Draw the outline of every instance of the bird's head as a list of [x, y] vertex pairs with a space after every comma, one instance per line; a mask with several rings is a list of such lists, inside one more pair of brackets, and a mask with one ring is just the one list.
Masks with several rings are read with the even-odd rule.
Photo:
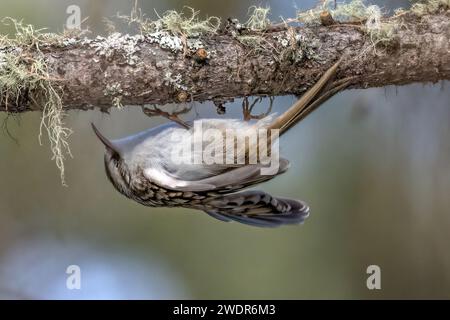
[[106, 149], [104, 160], [105, 164], [105, 168], [107, 176], [110, 181], [118, 191], [126, 195], [128, 195], [130, 191], [130, 174], [125, 155], [126, 149], [119, 143], [113, 140], [110, 140], [103, 136], [99, 130], [92, 123], [92, 127], [96, 135], [99, 139], [104, 145]]

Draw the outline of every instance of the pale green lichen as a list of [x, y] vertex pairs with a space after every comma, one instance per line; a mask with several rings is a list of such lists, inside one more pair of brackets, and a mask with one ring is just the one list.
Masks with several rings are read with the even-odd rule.
[[232, 20], [233, 26], [238, 32], [232, 32], [235, 39], [245, 46], [252, 48], [252, 53], [271, 52], [276, 61], [281, 62], [297, 63], [305, 59], [318, 59], [315, 48], [318, 46], [309, 40], [303, 35], [299, 33], [293, 28], [289, 28], [284, 32], [277, 33], [272, 38], [277, 41], [275, 43], [270, 39], [266, 39], [263, 34], [271, 24], [268, 16], [271, 8], [265, 7], [266, 8], [253, 6], [249, 9], [250, 17], [246, 23], [242, 24], [236, 19]]
[[285, 34], [274, 37], [282, 48], [282, 50], [279, 54], [281, 61], [289, 61], [292, 63], [297, 63], [302, 61], [305, 59], [312, 60], [310, 59], [319, 60], [316, 50], [319, 45], [314, 41], [309, 40], [309, 39], [300, 33], [297, 33], [294, 28], [290, 28]]
[[[118, 13], [116, 17], [123, 21], [124, 21], [130, 26], [137, 27], [141, 34], [145, 34], [150, 32], [154, 32], [154, 26], [153, 21], [146, 18], [142, 11], [138, 6], [138, 0], [136, 0], [130, 14], [128, 15], [122, 15]], [[113, 29], [115, 33], [116, 27], [113, 21], [109, 20], [106, 21], [108, 30], [112, 30]]]
[[118, 15], [119, 18], [126, 21], [130, 25], [136, 25], [142, 34], [148, 34], [158, 32], [167, 32], [173, 35], [182, 35], [186, 37], [195, 37], [204, 34], [212, 34], [217, 33], [221, 23], [221, 19], [217, 17], [209, 17], [205, 19], [199, 19], [199, 12], [190, 7], [184, 7], [184, 11], [180, 12], [173, 10], [166, 11], [162, 15], [156, 14], [158, 18], [154, 21], [147, 18], [137, 6], [137, 1], [130, 15]]
[[[161, 47], [177, 52], [187, 48], [195, 50], [204, 47], [201, 36], [207, 34], [216, 34], [220, 26], [220, 18], [214, 17], [199, 19], [199, 12], [187, 7], [181, 12], [170, 10], [161, 15], [154, 21], [147, 19], [136, 5], [129, 16], [119, 16], [131, 24], [137, 25], [140, 34], [134, 36], [124, 35], [115, 32], [115, 26], [108, 20], [109, 37], [99, 37], [93, 40], [79, 38], [82, 33], [61, 35], [46, 33], [29, 25], [7, 18], [2, 21], [11, 24], [15, 30], [15, 39], [0, 35], [0, 103], [6, 107], [25, 105], [32, 109], [37, 105], [42, 105], [43, 112], [40, 128], [39, 141], [41, 142], [42, 132], [47, 131], [53, 157], [60, 171], [62, 183], [65, 184], [64, 169], [65, 155], [71, 155], [67, 140], [72, 131], [65, 127], [60, 87], [57, 79], [51, 79], [46, 59], [40, 49], [44, 46], [55, 46], [88, 45], [94, 48], [98, 56], [110, 58], [119, 53], [124, 56], [128, 64], [133, 65], [139, 63], [140, 43], [144, 41], [158, 43]], [[307, 24], [320, 24], [320, 13], [326, 10], [339, 22], [359, 22], [370, 37], [375, 48], [377, 44], [390, 45], [396, 37], [399, 26], [384, 18], [379, 6], [368, 5], [362, 0], [352, 0], [346, 3], [339, 3], [335, 9], [333, 0], [325, 0], [321, 5], [305, 12], [299, 12], [297, 16], [298, 20]], [[235, 36], [238, 41], [257, 50], [274, 50], [277, 60], [295, 62], [305, 59], [319, 59], [316, 55], [315, 44], [308, 42], [306, 38], [290, 30], [275, 39], [278, 43], [280, 51], [260, 35], [270, 26], [270, 9], [254, 6], [249, 9], [249, 17], [246, 23], [239, 25], [239, 29], [249, 29], [253, 34], [239, 34]], [[394, 16], [399, 16], [409, 12], [420, 16], [450, 9], [450, 0], [427, 0], [412, 5], [411, 10], [397, 9]], [[104, 94], [111, 97], [112, 104], [120, 108], [125, 94], [119, 83], [111, 83], [105, 88]], [[188, 91], [180, 74], [174, 75], [167, 71], [164, 79], [165, 83], [179, 90]]]
[[181, 74], [173, 75], [172, 72], [168, 71], [167, 71], [164, 76], [164, 82], [173, 87], [179, 90], [186, 91], [188, 91], [188, 87], [185, 85], [183, 83]]
[[123, 107], [122, 102], [124, 92], [122, 88], [120, 83], [116, 82], [112, 83], [108, 83], [105, 88], [103, 92], [104, 95], [112, 97], [111, 102], [112, 100], [112, 105], [120, 109]]
[[221, 19], [217, 17], [212, 17], [202, 20], [198, 18], [199, 11], [197, 11], [189, 7], [185, 7], [186, 12], [179, 12], [172, 10], [167, 11], [161, 16], [158, 15], [159, 19], [154, 22], [154, 24], [156, 31], [166, 31], [187, 36], [187, 37], [196, 36], [209, 33], [217, 33], [221, 23]]
[[239, 42], [246, 46], [256, 48], [262, 45], [264, 39], [262, 36], [258, 35], [237, 35], [236, 38]]
[[[370, 36], [375, 52], [380, 45], [387, 47], [394, 45], [396, 42], [398, 31], [401, 27], [401, 22], [385, 18], [379, 6], [366, 4], [366, 1], [360, 0], [352, 0], [348, 2], [340, 3], [334, 9], [334, 1], [330, 0], [325, 0], [322, 4], [310, 10], [298, 13], [297, 18], [302, 22], [306, 24], [321, 24], [320, 15], [323, 11], [328, 11], [336, 21], [343, 23], [350, 22], [360, 22], [362, 29]], [[435, 13], [441, 10], [450, 9], [450, 0], [425, 0], [412, 5], [410, 10], [406, 10], [401, 8], [395, 10], [393, 18], [395, 18], [410, 12], [419, 16]]]
[[296, 14], [299, 21], [307, 24], [320, 24], [320, 14], [324, 11], [330, 12], [334, 19], [339, 21], [346, 22], [356, 20], [362, 20], [367, 18], [368, 14], [367, 10], [367, 6], [363, 0], [352, 0], [349, 2], [339, 3], [335, 9], [334, 4], [334, 0], [324, 0], [323, 3], [309, 10], [305, 11], [300, 11]]
[[251, 34], [245, 33], [241, 34], [233, 29], [232, 33], [235, 39], [245, 46], [253, 48], [254, 51], [259, 52], [266, 50], [265, 46], [269, 45], [265, 40], [260, 33], [266, 29], [271, 23], [268, 17], [270, 12], [270, 7], [263, 7], [253, 6], [248, 9], [249, 18], [246, 23], [240, 23], [237, 19], [233, 19], [234, 27], [237, 31], [248, 30], [255, 31]]
[[[323, 11], [327, 11], [332, 15], [335, 20], [342, 22], [346, 22], [365, 21], [373, 17], [374, 9], [380, 7], [366, 4], [366, 1], [362, 0], [351, 0], [348, 2], [339, 3], [335, 9], [334, 4], [334, 0], [325, 0], [319, 5], [312, 9], [305, 11], [298, 11], [297, 16], [298, 20], [306, 24], [320, 24], [320, 15]], [[419, 16], [435, 13], [442, 9], [450, 9], [450, 0], [423, 0], [413, 4], [412, 5], [410, 11], [400, 8], [395, 10], [395, 16], [403, 14], [407, 12], [411, 12]]]
[[270, 19], [268, 17], [270, 12], [270, 8], [268, 7], [261, 7], [253, 6], [249, 8], [249, 18], [245, 25], [247, 28], [253, 31], [262, 31], [266, 29], [271, 23]]
[[151, 43], [157, 43], [162, 48], [167, 49], [173, 52], [183, 51], [183, 43], [182, 39], [178, 36], [173, 35], [167, 32], [161, 31], [157, 31], [147, 34], [146, 37], [147, 41]]
[[27, 25], [9, 18], [2, 22], [12, 24], [15, 29], [15, 38], [2, 37], [0, 43], [0, 103], [7, 108], [12, 104], [19, 106], [24, 98], [31, 100], [23, 102], [33, 105], [42, 105], [42, 114], [39, 137], [39, 142], [42, 143], [42, 133], [46, 130], [50, 144], [52, 157], [60, 171], [61, 181], [65, 186], [65, 171], [64, 164], [65, 156], [71, 154], [67, 140], [72, 132], [63, 122], [64, 114], [61, 98], [61, 90], [57, 84], [57, 80], [50, 77], [46, 59], [40, 50], [41, 44], [60, 41], [59, 35], [42, 33], [42, 30], [37, 30], [31, 25]]
[[377, 6], [371, 5], [366, 8], [366, 15], [365, 30], [370, 37], [371, 40], [374, 45], [375, 49], [377, 45], [383, 45], [387, 46], [391, 44], [395, 38], [398, 30], [398, 25], [389, 21], [382, 21], [383, 15], [380, 8]]
[[234, 27], [238, 30], [242, 30], [247, 29], [256, 32], [253, 34], [240, 34], [233, 31], [233, 36], [241, 43], [246, 46], [251, 47], [259, 51], [262, 47], [264, 40], [262, 36], [258, 32], [264, 31], [272, 23], [268, 17], [270, 12], [270, 7], [261, 7], [253, 6], [248, 9], [249, 17], [246, 23], [242, 24], [237, 19], [233, 19]]
[[[334, 1], [326, 0], [320, 5], [308, 11], [298, 13], [297, 18], [302, 22], [306, 24], [321, 24], [320, 14], [325, 11], [329, 12], [335, 20], [341, 23], [352, 22], [358, 22], [361, 24], [361, 28], [368, 34], [375, 48], [379, 45], [387, 46], [392, 45], [395, 41], [398, 30], [400, 26], [392, 22], [387, 19], [383, 19], [383, 13], [379, 6], [366, 4], [366, 1], [360, 0], [352, 0], [348, 2], [340, 3], [334, 9]], [[396, 15], [402, 14], [404, 10], [397, 10]]]
[[[218, 32], [221, 22], [220, 18], [216, 17], [211, 17], [204, 19], [199, 19], [199, 12], [189, 7], [185, 7], [182, 12], [171, 10], [165, 12], [161, 15], [156, 13], [158, 19], [154, 20], [148, 19], [137, 6], [137, 0], [133, 9], [130, 15], [117, 15], [120, 19], [126, 21], [129, 25], [136, 26], [140, 33], [148, 42], [159, 44], [160, 47], [175, 52], [185, 51], [187, 49], [196, 50], [205, 46], [200, 40], [201, 36], [207, 34], [214, 34]], [[112, 23], [108, 22], [109, 26]]]
[[82, 41], [83, 44], [88, 45], [93, 48], [94, 48], [97, 55], [109, 59], [113, 57], [116, 53], [120, 53], [125, 59], [128, 64], [132, 66], [136, 65], [141, 60], [137, 54], [140, 50], [140, 43], [144, 41], [144, 36], [138, 35], [131, 36], [127, 34], [125, 35], [116, 32], [112, 34], [107, 37], [97, 36], [94, 40], [90, 40], [86, 39]]
[[113, 97], [112, 101], [112, 105], [118, 108], [118, 109], [122, 109], [123, 107], [122, 101], [123, 97], [122, 95], [118, 95], [118, 96]]
[[32, 24], [26, 24], [21, 21], [8, 17], [1, 19], [1, 23], [6, 26], [12, 26], [14, 29], [14, 38], [10, 38], [4, 35], [0, 37], [0, 45], [5, 46], [12, 46], [12, 45], [25, 47], [39, 51], [41, 47], [56, 46], [54, 47], [74, 45], [81, 42], [81, 37], [86, 34], [89, 30], [79, 29], [64, 30], [61, 34], [44, 32], [46, 28], [36, 29]]
[[195, 50], [195, 51], [202, 48], [205, 48], [205, 45], [201, 40], [197, 38], [192, 38], [194, 39], [187, 39], [187, 45], [191, 50]]
[[450, 0], [426, 0], [416, 3], [414, 3], [411, 8], [411, 12], [412, 12], [418, 16], [422, 16], [428, 14], [432, 14], [437, 12], [442, 9], [449, 9], [450, 7]]
[[117, 32], [117, 29], [115, 23], [110, 19], [106, 17], [105, 16], [102, 20], [104, 24], [105, 28], [105, 31], [110, 35]]

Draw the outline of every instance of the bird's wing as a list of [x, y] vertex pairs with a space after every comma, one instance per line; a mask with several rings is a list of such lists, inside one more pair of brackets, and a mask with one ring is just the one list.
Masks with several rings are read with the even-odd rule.
[[248, 165], [237, 167], [229, 167], [220, 172], [211, 172], [209, 176], [197, 180], [185, 179], [176, 176], [161, 168], [149, 167], [144, 170], [144, 175], [150, 180], [164, 188], [177, 191], [184, 191], [200, 192], [207, 191], [230, 192], [251, 186], [271, 179], [276, 176], [285, 172], [289, 167], [289, 161], [280, 157], [278, 170], [275, 173], [267, 175], [261, 174], [261, 169], [265, 167], [260, 164]]
[[204, 211], [213, 217], [222, 221], [235, 221], [253, 226], [262, 227], [275, 227], [288, 224], [301, 224], [309, 215], [309, 208], [306, 204], [299, 200], [289, 199], [274, 197], [262, 191], [246, 191], [237, 193], [224, 195], [204, 203]]

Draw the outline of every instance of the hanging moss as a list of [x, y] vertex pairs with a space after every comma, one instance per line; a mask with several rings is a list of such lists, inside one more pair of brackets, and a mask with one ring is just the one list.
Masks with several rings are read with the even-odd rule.
[[177, 34], [183, 34], [189, 37], [192, 36], [210, 33], [217, 33], [221, 23], [220, 17], [212, 17], [202, 20], [198, 19], [199, 11], [195, 11], [193, 8], [185, 7], [187, 13], [181, 12], [181, 13], [174, 10], [167, 11], [154, 22], [154, 24], [156, 31], [168, 31]]
[[[129, 16], [117, 16], [131, 25], [135, 25], [140, 33], [134, 36], [124, 35], [115, 32], [115, 27], [111, 21], [107, 21], [110, 36], [93, 39], [80, 39], [78, 30], [63, 34], [45, 33], [43, 29], [36, 29], [32, 26], [7, 18], [2, 21], [14, 27], [15, 37], [0, 36], [0, 104], [12, 112], [21, 108], [42, 110], [39, 138], [41, 143], [43, 133], [47, 133], [53, 157], [60, 171], [62, 183], [65, 184], [64, 160], [71, 152], [67, 141], [72, 131], [64, 125], [64, 114], [61, 97], [62, 91], [59, 79], [51, 78], [47, 60], [40, 48], [45, 46], [65, 47], [71, 45], [89, 46], [95, 49], [95, 54], [109, 58], [119, 50], [131, 67], [140, 63], [139, 57], [140, 43], [144, 41], [154, 43], [175, 53], [190, 50], [195, 51], [205, 46], [203, 35], [213, 35], [219, 33], [220, 19], [215, 16], [200, 20], [199, 12], [187, 6], [182, 12], [171, 10], [160, 15], [153, 21], [145, 17], [136, 4]], [[271, 25], [269, 17], [270, 8], [253, 6], [249, 10], [249, 19], [244, 23], [236, 22], [234, 38], [242, 44], [253, 48], [255, 52], [259, 50], [272, 52], [276, 60], [280, 62], [296, 63], [306, 59], [318, 59], [316, 49], [320, 44], [311, 43], [301, 34], [290, 28], [273, 39], [264, 38], [264, 34]], [[398, 34], [400, 19], [388, 19], [383, 17], [383, 13], [378, 6], [368, 5], [364, 0], [350, 0], [334, 8], [334, 0], [325, 0], [318, 7], [297, 14], [298, 20], [306, 24], [321, 24], [320, 14], [327, 10], [337, 23], [360, 22], [362, 30], [371, 38], [375, 52], [380, 44], [387, 47], [395, 43]], [[450, 0], [425, 0], [413, 4], [410, 10], [399, 9], [395, 11], [394, 18], [410, 13], [420, 16], [450, 9]], [[122, 108], [122, 98], [128, 94], [121, 87], [120, 83], [110, 83], [104, 90], [104, 94], [111, 97], [111, 104]], [[164, 81], [182, 92], [189, 91], [180, 75], [167, 72]], [[278, 46], [270, 46], [273, 41], [277, 42]], [[215, 53], [207, 51], [209, 57]]]
[[262, 7], [252, 6], [249, 10], [250, 13], [249, 18], [245, 25], [249, 29], [253, 31], [262, 31], [266, 29], [271, 23], [270, 19], [268, 17], [270, 12], [270, 8], [268, 7]]
[[42, 133], [46, 131], [49, 141], [53, 157], [60, 172], [61, 180], [65, 186], [65, 174], [64, 161], [66, 156], [71, 154], [67, 140], [72, 132], [63, 122], [64, 114], [61, 98], [61, 90], [56, 81], [50, 77], [46, 60], [40, 49], [41, 44], [52, 42], [56, 43], [60, 40], [57, 35], [44, 33], [40, 30], [35, 30], [32, 25], [27, 25], [9, 18], [2, 22], [12, 24], [16, 31], [15, 38], [11, 39], [4, 36], [0, 41], [0, 104], [4, 105], [8, 112], [8, 106], [14, 105], [29, 104], [31, 108], [41, 104], [42, 114], [39, 136], [39, 142], [42, 143]]

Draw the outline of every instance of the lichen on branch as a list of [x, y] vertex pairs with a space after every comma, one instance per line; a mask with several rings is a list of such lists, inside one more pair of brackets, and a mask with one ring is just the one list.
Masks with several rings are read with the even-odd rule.
[[132, 35], [117, 32], [118, 26], [108, 20], [109, 35], [87, 38], [79, 34], [49, 34], [25, 24], [11, 22], [16, 28], [16, 38], [0, 37], [0, 110], [14, 113], [39, 110], [43, 112], [41, 130], [48, 133], [53, 155], [64, 179], [64, 158], [71, 154], [67, 140], [71, 132], [64, 124], [64, 110], [100, 107], [103, 112], [114, 106], [159, 104], [213, 101], [222, 111], [224, 103], [238, 97], [301, 94], [319, 78], [322, 73], [342, 55], [347, 56], [337, 76], [337, 80], [352, 79], [351, 88], [363, 88], [372, 86], [397, 85], [420, 81], [436, 81], [450, 78], [449, 42], [450, 36], [450, 0], [430, 0], [416, 4], [409, 10], [396, 10], [392, 16], [386, 16], [379, 7], [371, 6], [360, 0], [352, 0], [335, 8], [329, 1], [307, 13], [300, 13], [297, 18], [285, 19], [278, 23], [269, 21], [270, 8], [252, 7], [246, 20], [228, 19], [226, 24], [220, 25], [219, 18], [212, 17], [201, 19], [197, 11], [186, 7], [183, 12], [169, 11], [157, 16], [155, 20], [147, 19], [136, 6], [129, 16], [118, 15], [119, 20], [136, 27], [136, 33]]
[[[16, 32], [15, 38], [2, 37], [0, 41], [0, 104], [5, 105], [7, 112], [9, 106], [33, 105], [42, 110], [42, 115], [39, 133], [39, 141], [42, 145], [42, 135], [44, 130], [47, 134], [52, 154], [52, 158], [60, 171], [61, 181], [65, 186], [65, 173], [64, 160], [67, 155], [71, 156], [70, 148], [67, 140], [72, 131], [64, 125], [64, 111], [61, 97], [62, 91], [57, 79], [53, 79], [49, 72], [46, 59], [40, 50], [40, 44], [52, 42], [56, 44], [62, 39], [54, 34], [43, 33], [41, 29], [36, 31], [32, 25], [27, 25], [7, 17], [3, 22], [13, 24]], [[10, 111], [16, 112], [17, 108]]]

